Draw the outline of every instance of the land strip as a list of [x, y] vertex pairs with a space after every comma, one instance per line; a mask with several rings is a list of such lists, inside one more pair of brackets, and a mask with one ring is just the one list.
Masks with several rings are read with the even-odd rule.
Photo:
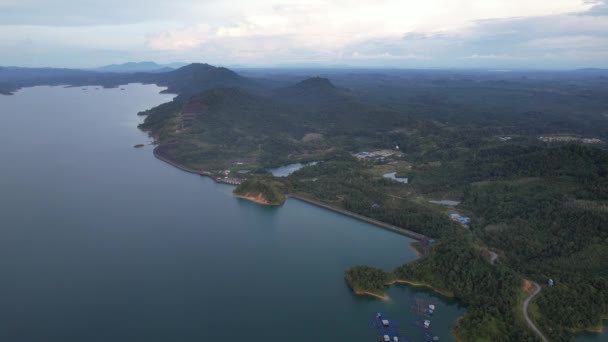
[[153, 150], [153, 154], [156, 158], [165, 162], [183, 171], [190, 173], [202, 175], [201, 174], [200, 172], [182, 165], [171, 160], [168, 154], [167, 150], [171, 148], [171, 146], [169, 145], [157, 145]]
[[380, 227], [400, 234], [420, 241], [428, 239], [425, 235], [414, 232], [410, 230], [399, 227], [357, 214], [347, 210], [330, 205], [314, 200], [304, 197], [297, 195], [289, 194], [285, 197], [292, 198], [326, 209], [363, 221]]

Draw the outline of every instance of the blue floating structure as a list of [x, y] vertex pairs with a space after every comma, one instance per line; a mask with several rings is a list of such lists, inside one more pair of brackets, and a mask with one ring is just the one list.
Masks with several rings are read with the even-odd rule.
[[424, 341], [433, 342], [439, 341], [439, 337], [429, 330], [431, 325], [430, 317], [433, 315], [437, 308], [434, 303], [426, 299], [418, 297], [414, 299], [414, 302], [411, 308], [413, 313], [420, 317], [412, 322], [413, 325], [421, 329], [422, 335]]
[[408, 341], [405, 339], [400, 337], [397, 328], [398, 324], [394, 321], [387, 318], [381, 313], [377, 313], [374, 318], [374, 319], [370, 321], [370, 327], [378, 330], [381, 337], [381, 341], [390, 342], [399, 342]]
[[464, 224], [462, 225], [467, 225], [471, 223], [471, 219], [469, 217], [465, 217], [463, 216], [458, 219], [459, 223]]
[[422, 320], [416, 320], [413, 322], [412, 323], [413, 325], [423, 329], [426, 330], [430, 328], [431, 322], [431, 321], [426, 319]]
[[411, 308], [413, 313], [421, 316], [430, 317], [435, 313], [436, 307], [432, 302], [418, 298], [419, 299], [415, 299], [414, 303]]
[[439, 341], [439, 336], [438, 336], [431, 332], [425, 332], [424, 339], [425, 341], [432, 342], [430, 341], [435, 342]]

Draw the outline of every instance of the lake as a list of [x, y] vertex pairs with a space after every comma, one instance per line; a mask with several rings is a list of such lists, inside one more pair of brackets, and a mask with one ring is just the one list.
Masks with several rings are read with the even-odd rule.
[[[422, 341], [420, 329], [413, 327], [410, 306], [415, 297], [428, 298], [439, 306], [430, 329], [445, 341], [453, 341], [450, 331], [464, 310], [457, 302], [432, 295], [428, 291], [395, 285], [388, 290], [389, 301], [353, 295], [344, 282], [344, 273], [351, 265], [366, 264], [390, 269], [415, 258], [409, 238], [296, 200], [290, 200], [277, 209], [234, 198], [231, 186], [216, 184], [210, 179], [184, 173], [154, 158], [148, 136], [135, 127], [142, 119], [136, 113], [172, 99], [172, 95], [160, 94], [161, 87], [131, 84], [119, 89], [40, 87], [22, 89], [13, 96], [0, 96], [0, 154], [4, 158], [0, 172], [0, 341], [81, 341], [267, 341], [286, 338], [290, 341], [377, 341], [377, 335], [367, 324], [378, 310], [401, 324], [401, 333], [415, 341]], [[143, 143], [147, 146], [135, 150], [134, 145]]]
[[577, 336], [576, 341], [581, 342], [600, 342], [600, 341], [604, 342], [608, 341], [608, 321], [604, 320], [603, 323], [603, 331], [600, 333], [584, 333]]

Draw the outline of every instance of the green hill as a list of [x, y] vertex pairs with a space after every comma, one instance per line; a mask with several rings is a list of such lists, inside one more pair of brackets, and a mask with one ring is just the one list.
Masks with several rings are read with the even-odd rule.
[[186, 94], [195, 94], [204, 90], [219, 87], [233, 87], [252, 88], [256, 86], [256, 82], [252, 80], [239, 75], [233, 71], [226, 68], [212, 66], [208, 64], [194, 63], [175, 70], [158, 74], [141, 74], [137, 77], [169, 88], [165, 91], [169, 93]]

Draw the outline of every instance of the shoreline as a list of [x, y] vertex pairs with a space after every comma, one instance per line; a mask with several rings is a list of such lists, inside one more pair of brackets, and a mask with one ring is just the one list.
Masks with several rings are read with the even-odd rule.
[[576, 334], [599, 334], [603, 333], [605, 329], [608, 324], [608, 316], [601, 318], [599, 323], [597, 326], [584, 329], [574, 330], [573, 333]]
[[[292, 194], [285, 194], [285, 200], [291, 198], [359, 220], [410, 238], [414, 240], [407, 245], [416, 252], [416, 258], [412, 262], [424, 257], [417, 248], [412, 245], [416, 242], [429, 239], [425, 235], [421, 234], [367, 217], [344, 209], [335, 207], [321, 202], [298, 195]], [[167, 145], [157, 145], [153, 150], [153, 155], [158, 159], [183, 171], [190, 173], [208, 177], [217, 183], [222, 183], [211, 175], [194, 170], [175, 162], [164, 156], [159, 151]], [[453, 295], [449, 295], [429, 285], [405, 280], [394, 280], [386, 285], [403, 284], [416, 287], [425, 287], [438, 294], [447, 298], [457, 298]], [[360, 291], [352, 289], [352, 292], [358, 296], [368, 296], [385, 301], [389, 301], [390, 297], [384, 294], [382, 295], [367, 291]], [[232, 194], [237, 198], [249, 200], [259, 204], [272, 206], [258, 201], [253, 198], [240, 195]], [[458, 338], [453, 331], [452, 334], [458, 341]], [[461, 315], [457, 322], [463, 317]]]
[[[418, 233], [371, 218], [359, 214], [340, 208], [298, 195], [292, 194], [285, 194], [285, 200], [292, 198], [298, 200], [353, 218], [376, 226], [399, 234], [413, 239], [419, 241], [425, 240], [429, 239], [425, 235]], [[223, 183], [212, 176], [187, 167], [173, 161], [166, 156], [163, 155], [163, 149], [170, 147], [170, 145], [157, 145], [153, 150], [153, 154], [156, 158], [169, 164], [183, 171], [190, 173], [208, 177], [215, 181], [217, 183]], [[253, 201], [256, 203], [267, 205], [272, 205], [270, 204], [262, 203], [248, 197], [235, 195], [237, 197]], [[416, 250], [413, 246], [409, 246]]]
[[246, 194], [245, 195], [235, 194], [233, 192], [233, 196], [237, 198], [248, 200], [253, 202], [259, 204], [272, 207], [279, 206], [282, 204], [272, 204], [262, 198], [261, 194], [257, 196], [250, 195]]
[[425, 235], [414, 232], [404, 228], [399, 227], [380, 221], [371, 218], [340, 208], [335, 207], [331, 205], [323, 203], [319, 201], [311, 199], [298, 195], [290, 194], [286, 194], [286, 199], [292, 198], [298, 200], [326, 209], [331, 211], [336, 212], [367, 223], [383, 228], [419, 241], [423, 240], [428, 239]]
[[382, 295], [367, 291], [363, 291], [353, 290], [353, 293], [358, 296], [370, 296], [379, 299], [387, 301], [390, 299], [387, 295]]
[[186, 172], [199, 175], [204, 175], [202, 173], [182, 165], [171, 160], [162, 154], [163, 153], [163, 149], [168, 147], [171, 145], [158, 145], [154, 147], [153, 152], [154, 157], [179, 169]]
[[[392, 286], [396, 284], [404, 284], [413, 287], [422, 287], [428, 289], [437, 294], [446, 298], [455, 299], [459, 299], [455, 295], [447, 293], [437, 289], [429, 284], [419, 283], [407, 280], [400, 279], [396, 279], [384, 284], [388, 287]], [[380, 294], [368, 291], [352, 290], [355, 295], [370, 296], [387, 301], [387, 300], [391, 300], [389, 296], [385, 294]]]
[[456, 297], [454, 294], [450, 294], [437, 289], [434, 287], [430, 285], [423, 283], [419, 283], [407, 280], [397, 279], [386, 284], [390, 286], [396, 284], [405, 284], [414, 287], [421, 287], [429, 289], [438, 294], [444, 297], [448, 298], [452, 298], [456, 299]]
[[419, 241], [414, 241], [409, 244], [410, 248], [414, 249], [414, 250], [416, 253], [416, 258], [414, 261], [423, 257], [424, 256], [421, 250], [420, 250], [416, 244]]
[[238, 185], [238, 183], [235, 183], [233, 179], [224, 179], [216, 177], [211, 174], [207, 172], [199, 171], [189, 168], [172, 160], [168, 156], [162, 155], [167, 152], [162, 150], [171, 147], [170, 143], [164, 145], [156, 145], [153, 149], [153, 153], [154, 157], [164, 162], [185, 172], [202, 176], [207, 177], [211, 179], [216, 183], [221, 184]]

